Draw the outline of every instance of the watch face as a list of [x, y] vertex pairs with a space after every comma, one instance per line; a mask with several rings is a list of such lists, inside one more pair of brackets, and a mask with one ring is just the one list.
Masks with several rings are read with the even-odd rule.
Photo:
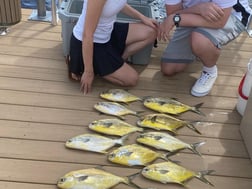
[[175, 16], [174, 19], [175, 22], [179, 22], [180, 21], [180, 17], [179, 16]]

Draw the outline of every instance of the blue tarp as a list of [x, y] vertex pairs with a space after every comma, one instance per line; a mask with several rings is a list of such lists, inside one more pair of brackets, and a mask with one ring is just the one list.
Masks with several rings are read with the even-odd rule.
[[[37, 9], [37, 0], [21, 0], [21, 6], [22, 8], [33, 9]], [[51, 8], [51, 0], [45, 0], [46, 8], [46, 10], [49, 10], [50, 12]], [[57, 0], [54, 2], [58, 3], [58, 2]]]

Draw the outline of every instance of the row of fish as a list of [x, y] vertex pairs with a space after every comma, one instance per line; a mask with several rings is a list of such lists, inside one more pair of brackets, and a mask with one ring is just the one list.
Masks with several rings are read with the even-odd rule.
[[[142, 189], [132, 181], [135, 176], [139, 174], [139, 173], [134, 174], [127, 177], [121, 177], [101, 169], [95, 168], [89, 168], [87, 169], [83, 169], [69, 172], [59, 179], [57, 186], [62, 189], [108, 189], [113, 187], [121, 183], [131, 186], [135, 188]], [[165, 161], [167, 162], [156, 163], [145, 167], [141, 170], [141, 174], [145, 177], [151, 180], [157, 181], [165, 184], [170, 183], [176, 183], [184, 186], [184, 182], [193, 178], [193, 177], [197, 178], [203, 182], [212, 186], [212, 183], [208, 181], [205, 177], [205, 175], [208, 175], [214, 171], [210, 170], [202, 171], [196, 173], [170, 161]]]
[[160, 113], [165, 113], [174, 115], [178, 115], [185, 112], [190, 111], [194, 112], [201, 115], [205, 114], [199, 110], [203, 103], [200, 103], [194, 106], [193, 107], [180, 102], [175, 99], [166, 97], [149, 97], [149, 96], [141, 98], [134, 95], [124, 90], [120, 89], [109, 89], [109, 90], [101, 93], [100, 96], [102, 98], [110, 101], [114, 103], [106, 103], [102, 102], [95, 105], [95, 109], [111, 115], [116, 115], [118, 114], [120, 116], [124, 115], [129, 114], [137, 115], [137, 112], [131, 111], [124, 107], [119, 105], [118, 103], [129, 103], [135, 101], [143, 101], [143, 105], [148, 108], [152, 110], [156, 111]]
[[118, 139], [112, 139], [101, 135], [93, 134], [88, 133], [86, 134], [79, 135], [70, 139], [66, 143], [66, 147], [77, 149], [90, 151], [104, 153], [108, 153], [105, 151], [116, 145], [123, 145], [129, 134], [133, 132], [142, 132], [137, 136], [136, 141], [138, 142], [161, 150], [165, 150], [173, 153], [183, 149], [189, 149], [195, 153], [201, 155], [196, 148], [205, 142], [201, 142], [192, 144], [188, 144], [174, 137], [168, 133], [163, 133], [158, 131], [156, 132], [143, 132], [143, 129], [127, 123], [118, 119], [100, 119], [102, 120], [95, 121], [89, 124], [89, 128], [94, 131], [102, 134], [120, 136], [122, 137]]
[[[98, 111], [106, 114], [116, 116], [121, 119], [102, 119], [91, 122], [88, 126], [90, 130], [97, 132], [96, 134], [87, 133], [73, 137], [66, 142], [65, 146], [69, 148], [107, 154], [107, 159], [111, 162], [126, 166], [143, 166], [142, 170], [138, 173], [125, 177], [120, 177], [98, 168], [84, 169], [70, 172], [65, 175], [58, 181], [57, 186], [63, 189], [108, 189], [120, 183], [126, 184], [135, 188], [141, 188], [131, 181], [134, 177], [140, 173], [146, 178], [164, 183], [177, 183], [183, 185], [185, 181], [195, 177], [208, 184], [212, 185], [204, 176], [210, 174], [213, 170], [209, 170], [196, 173], [185, 168], [170, 160], [169, 156], [183, 149], [188, 149], [196, 154], [201, 155], [197, 148], [205, 143], [203, 142], [188, 144], [167, 133], [160, 132], [164, 130], [176, 134], [178, 129], [185, 126], [200, 134], [193, 124], [174, 117], [168, 114], [177, 115], [187, 111], [192, 111], [199, 114], [204, 115], [199, 109], [202, 103], [192, 107], [179, 102], [174, 99], [164, 98], [158, 98], [148, 97], [140, 98], [125, 91], [120, 89], [111, 89], [100, 94], [101, 98], [112, 101], [113, 102], [99, 102], [93, 106]], [[135, 101], [143, 101], [145, 107], [146, 107], [159, 113], [140, 116], [140, 112], [131, 111], [120, 103], [129, 103]], [[130, 114], [140, 117], [135, 126], [123, 121], [125, 115]], [[137, 143], [128, 145], [124, 144], [129, 134], [135, 132], [140, 132], [135, 139]], [[158, 158], [164, 159], [166, 162], [150, 164]], [[150, 128], [157, 131], [145, 132], [144, 128]], [[121, 146], [110, 152], [108, 150], [117, 145]], [[121, 137], [119, 138], [111, 138], [102, 134], [113, 136]], [[164, 150], [166, 152], [156, 152], [152, 149]]]

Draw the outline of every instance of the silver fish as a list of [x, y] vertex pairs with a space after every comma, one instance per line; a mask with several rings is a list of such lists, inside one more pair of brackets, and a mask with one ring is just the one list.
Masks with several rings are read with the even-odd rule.
[[94, 107], [96, 110], [101, 112], [105, 114], [116, 116], [120, 118], [120, 119], [124, 119], [123, 115], [124, 116], [129, 114], [133, 115], [138, 116], [139, 112], [133, 111], [118, 103], [114, 102], [99, 102], [95, 104]]
[[113, 139], [96, 134], [90, 134], [86, 133], [88, 134], [84, 134], [76, 136], [66, 141], [65, 146], [69, 148], [83, 150], [101, 153], [107, 153], [106, 149], [107, 150], [111, 148], [116, 145], [123, 145], [128, 136], [126, 135], [118, 139]]

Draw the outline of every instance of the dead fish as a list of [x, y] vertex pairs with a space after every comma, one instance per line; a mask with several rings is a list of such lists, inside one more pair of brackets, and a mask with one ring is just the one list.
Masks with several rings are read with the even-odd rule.
[[152, 110], [162, 113], [166, 113], [176, 115], [189, 111], [191, 111], [201, 115], [205, 115], [198, 109], [202, 106], [203, 103], [200, 103], [196, 105], [193, 107], [190, 106], [182, 103], [176, 100], [171, 98], [159, 97], [146, 97], [143, 102], [144, 106]]
[[139, 143], [143, 144], [156, 148], [156, 149], [170, 151], [168, 152], [174, 153], [180, 150], [187, 149], [188, 149], [197, 154], [201, 156], [201, 153], [196, 148], [204, 144], [206, 142], [201, 142], [190, 144], [184, 142], [174, 137], [167, 133], [157, 132], [147, 132], [145, 133], [139, 134], [136, 139]]
[[184, 121], [169, 115], [165, 114], [149, 114], [143, 116], [137, 121], [137, 125], [141, 127], [145, 127], [157, 130], [164, 130], [169, 131], [175, 134], [176, 134], [177, 130], [180, 128], [185, 126], [191, 129], [199, 134], [201, 134], [199, 130], [191, 123]]
[[100, 169], [94, 168], [89, 168], [87, 169], [83, 169], [69, 172], [59, 179], [57, 183], [57, 186], [62, 189], [108, 189], [119, 184], [119, 183], [123, 183], [127, 185], [131, 186], [135, 188], [140, 188], [135, 184], [131, 181], [136, 174], [126, 177], [120, 177]]
[[124, 119], [123, 115], [124, 116], [129, 114], [137, 116], [140, 112], [133, 111], [118, 103], [114, 102], [99, 102], [95, 104], [94, 107], [96, 110], [101, 112], [105, 114], [116, 116], [120, 118], [120, 119]]
[[167, 162], [158, 163], [147, 166], [146, 167], [142, 169], [142, 175], [147, 178], [153, 180], [166, 184], [169, 183], [176, 183], [185, 186], [184, 182], [191, 179], [195, 177], [202, 181], [203, 182], [212, 186], [215, 186], [205, 178], [205, 175], [208, 175], [215, 171], [211, 170], [201, 171], [197, 173], [189, 170], [177, 164], [170, 161], [165, 161]]
[[96, 134], [83, 134], [74, 137], [66, 141], [65, 146], [69, 148], [83, 150], [101, 153], [107, 153], [106, 149], [107, 150], [111, 148], [116, 145], [123, 145], [125, 140], [127, 139], [127, 135], [124, 136], [118, 139], [113, 139]]
[[116, 149], [109, 153], [108, 158], [111, 162], [123, 165], [130, 166], [134, 166], [138, 165], [141, 166], [146, 165], [151, 162], [152, 162], [158, 158], [165, 159], [163, 160], [168, 160], [167, 156], [169, 155], [167, 154], [159, 153], [154, 151], [150, 149], [137, 144], [132, 144], [128, 145], [122, 146]]
[[130, 124], [126, 122], [115, 118], [116, 119], [105, 119], [97, 120], [92, 122], [88, 125], [89, 129], [90, 129], [97, 132], [109, 135], [122, 136], [127, 135], [134, 132], [142, 132], [144, 128], [140, 128], [136, 126]]
[[129, 103], [135, 101], [141, 101], [142, 99], [130, 93], [125, 90], [121, 89], [110, 89], [106, 91], [101, 93], [100, 96], [101, 98], [112, 101], [117, 102]]

